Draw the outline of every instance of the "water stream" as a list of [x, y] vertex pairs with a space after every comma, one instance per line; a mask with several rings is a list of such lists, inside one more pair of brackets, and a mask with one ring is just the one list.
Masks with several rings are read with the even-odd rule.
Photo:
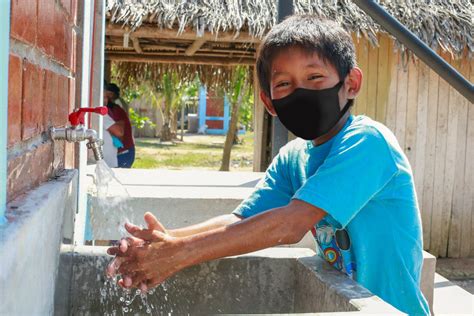
[[[131, 213], [130, 202], [130, 196], [127, 190], [117, 178], [111, 168], [103, 161], [100, 161], [96, 164], [94, 185], [89, 192], [90, 195], [95, 196], [95, 199], [90, 199], [91, 204], [90, 213], [90, 223], [91, 228], [90, 237], [94, 240], [94, 232], [92, 232], [92, 228], [97, 231], [111, 229], [118, 229], [122, 238], [129, 236], [128, 232], [125, 230], [124, 225], [128, 220], [127, 215]], [[144, 314], [143, 313], [151, 314], [155, 307], [148, 302], [148, 295], [152, 295], [155, 290], [151, 289], [146, 294], [137, 289], [130, 290], [124, 289], [117, 285], [117, 277], [111, 279], [106, 278], [100, 289], [101, 298], [100, 299], [101, 303], [107, 305], [112, 305], [116, 307], [110, 315], [134, 313]], [[117, 216], [106, 216], [112, 212], [120, 214], [120, 220], [116, 223], [105, 222], [98, 219], [97, 212], [101, 212], [100, 218], [112, 218]], [[140, 300], [138, 310], [132, 310], [131, 305], [136, 300]], [[111, 299], [116, 300], [119, 296], [119, 302], [110, 302]], [[98, 276], [99, 281], [103, 276]]]

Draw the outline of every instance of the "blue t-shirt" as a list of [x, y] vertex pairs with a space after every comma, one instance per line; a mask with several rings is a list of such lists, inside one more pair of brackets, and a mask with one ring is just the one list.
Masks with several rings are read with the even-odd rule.
[[243, 217], [249, 217], [273, 208], [285, 206], [293, 199], [302, 200], [323, 210], [328, 213], [312, 230], [318, 245], [318, 251], [332, 266], [348, 275], [372, 292], [402, 311], [411, 314], [429, 314], [428, 305], [420, 290], [420, 278], [423, 259], [421, 222], [411, 168], [409, 163], [392, 132], [383, 125], [364, 116], [350, 116], [346, 124], [337, 135], [322, 145], [314, 146], [311, 141], [295, 139], [282, 148], [267, 170], [264, 178], [260, 181], [252, 195], [233, 212]]

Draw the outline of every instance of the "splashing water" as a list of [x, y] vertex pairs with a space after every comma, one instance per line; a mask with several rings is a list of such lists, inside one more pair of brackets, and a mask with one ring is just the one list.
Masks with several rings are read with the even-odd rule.
[[[130, 206], [130, 196], [127, 190], [116, 177], [112, 169], [110, 169], [104, 161], [99, 161], [96, 166], [95, 173], [95, 186], [89, 194], [96, 197], [91, 200], [91, 206], [90, 219], [91, 225], [94, 229], [94, 239], [101, 239], [100, 236], [109, 236], [118, 230], [122, 238], [129, 236], [128, 232], [125, 230], [124, 225], [128, 221], [127, 214], [131, 214], [132, 210]], [[138, 290], [133, 290], [123, 289], [117, 285], [117, 277], [110, 279], [106, 278], [100, 290], [100, 301], [102, 305], [115, 305], [122, 314], [127, 313], [133, 313], [132, 304], [136, 299], [139, 304], [140, 313], [146, 312], [147, 314], [151, 314], [154, 306], [148, 302], [148, 296], [154, 293], [153, 289], [145, 293]], [[110, 222], [110, 218], [117, 218], [121, 218], [117, 223]], [[120, 216], [110, 216], [110, 212], [118, 213]], [[120, 302], [110, 302], [111, 299], [116, 299], [118, 297]], [[117, 311], [113, 310], [112, 315], [115, 315]]]
[[[131, 214], [132, 210], [129, 204], [130, 195], [126, 189], [116, 177], [113, 171], [107, 165], [104, 161], [99, 161], [96, 166], [95, 173], [95, 192], [93, 186], [91, 194], [96, 197], [92, 201], [91, 209], [97, 212], [91, 212], [91, 221], [92, 227], [97, 228], [94, 232], [97, 236], [92, 236], [96, 239], [109, 239], [100, 237], [104, 236], [107, 237], [115, 234], [117, 228], [121, 237], [127, 237], [128, 234], [124, 228], [124, 224], [128, 221], [127, 215]], [[116, 218], [121, 218], [117, 223], [110, 223], [110, 218]], [[120, 216], [109, 216], [111, 211], [118, 215]]]

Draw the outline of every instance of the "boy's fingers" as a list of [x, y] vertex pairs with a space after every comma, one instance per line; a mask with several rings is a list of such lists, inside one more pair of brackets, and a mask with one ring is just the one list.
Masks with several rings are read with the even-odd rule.
[[152, 213], [148, 212], [146, 212], [144, 216], [144, 218], [148, 226], [148, 229], [153, 230], [157, 230], [163, 232], [167, 231], [165, 229], [165, 228], [157, 219]]
[[127, 222], [124, 225], [125, 229], [131, 234], [132, 234], [136, 231], [142, 229], [138, 226]]
[[124, 259], [116, 257], [116, 258], [111, 261], [108, 265], [106, 269], [106, 273], [108, 277], [113, 277], [115, 276], [117, 271], [121, 264]]
[[157, 286], [163, 282], [164, 280], [164, 279], [160, 277], [155, 277], [157, 278], [154, 278], [147, 280], [147, 282], [146, 286], [149, 288], [153, 288]]
[[107, 254], [113, 256], [118, 255], [120, 253], [120, 249], [117, 247], [111, 247], [107, 249]]
[[146, 293], [148, 291], [148, 287], [145, 282], [141, 282], [139, 286], [139, 289], [144, 293]]
[[133, 233], [132, 234], [134, 237], [139, 238], [146, 241], [152, 241], [156, 239], [154, 235], [154, 231], [152, 230], [146, 229], [148, 230], [142, 230], [136, 231]]
[[123, 279], [123, 283], [124, 287], [128, 287], [127, 288], [131, 287], [132, 283], [132, 278], [128, 276], [124, 275], [122, 279]]
[[120, 241], [119, 247], [118, 247], [120, 251], [120, 252], [125, 253], [127, 252], [129, 244], [127, 239], [126, 238], [122, 238]]

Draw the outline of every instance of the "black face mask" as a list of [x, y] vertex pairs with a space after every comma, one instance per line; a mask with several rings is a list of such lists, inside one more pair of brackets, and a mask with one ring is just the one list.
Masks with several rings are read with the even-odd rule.
[[272, 103], [279, 118], [283, 125], [296, 136], [308, 140], [313, 140], [329, 132], [337, 123], [349, 108], [352, 100], [347, 103], [342, 111], [339, 105], [338, 92], [343, 84], [342, 80], [333, 87], [328, 89], [316, 90], [299, 88], [289, 95], [280, 99], [273, 99]]

